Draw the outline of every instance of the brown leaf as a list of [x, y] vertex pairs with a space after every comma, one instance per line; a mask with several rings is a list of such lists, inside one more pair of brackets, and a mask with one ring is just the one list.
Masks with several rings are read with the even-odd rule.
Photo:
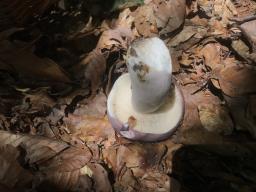
[[89, 178], [91, 173], [89, 169], [85, 167], [92, 157], [90, 150], [86, 147], [82, 148], [78, 148], [70, 147], [52, 159], [46, 162], [39, 167], [40, 173], [41, 182], [42, 187], [45, 186], [49, 187], [51, 189], [55, 189], [59, 191], [67, 191], [74, 190], [80, 187], [83, 188], [79, 190], [86, 191], [86, 190], [90, 191], [92, 186]]
[[234, 97], [224, 96], [227, 103], [230, 109], [230, 111], [232, 115], [236, 125], [236, 129], [241, 130], [245, 130], [249, 131], [251, 135], [255, 138], [256, 138], [256, 128], [255, 130], [256, 124], [256, 118], [255, 120], [256, 114], [255, 108], [256, 104], [256, 99], [255, 95], [250, 95], [252, 96], [244, 97]]
[[250, 21], [243, 23], [240, 27], [242, 31], [247, 38], [251, 44], [251, 45], [255, 52], [256, 52], [256, 20], [251, 20], [253, 21]]
[[199, 91], [195, 93], [193, 93], [199, 89], [199, 87], [193, 84], [189, 84], [181, 88], [183, 93], [185, 104], [185, 113], [182, 124], [181, 125], [178, 129], [176, 133], [173, 137], [175, 143], [190, 144], [197, 144], [206, 143], [211, 144], [224, 142], [222, 136], [217, 133], [211, 132], [208, 131], [204, 129], [199, 117], [199, 113], [197, 108], [199, 105], [208, 104], [210, 103], [214, 105], [220, 105], [221, 103], [220, 99], [216, 96], [215, 96], [208, 91]]
[[132, 170], [124, 166], [122, 170], [121, 169], [122, 174], [120, 174], [115, 183], [114, 186], [115, 191], [123, 191], [132, 192], [139, 191], [140, 187], [139, 183], [135, 177], [134, 176]]
[[155, 36], [159, 33], [161, 35], [167, 34], [174, 31], [182, 25], [184, 21], [186, 12], [186, 5], [185, 0], [174, 0], [170, 1], [160, 0], [151, 0], [153, 1], [149, 3], [138, 8], [133, 14], [135, 18], [135, 26], [139, 33], [140, 34], [145, 37]]
[[231, 65], [226, 66], [217, 76], [219, 80], [220, 86], [223, 92], [227, 95], [232, 97], [243, 96], [250, 93], [255, 93], [256, 91], [256, 85], [255, 87], [256, 79], [256, 71], [250, 69], [246, 67], [239, 67], [239, 66], [235, 64], [231, 64]]
[[145, 144], [133, 143], [126, 145], [122, 145], [117, 148], [115, 147], [111, 147], [103, 151], [103, 156], [105, 160], [113, 170], [117, 177], [121, 174], [123, 173], [119, 172], [122, 170], [124, 165], [132, 170], [135, 177], [142, 177], [145, 173], [147, 169], [152, 168], [158, 168], [161, 162], [163, 155], [166, 151], [165, 150], [165, 146], [160, 144]]
[[145, 191], [151, 192], [160, 191], [170, 191], [170, 177], [166, 174], [153, 170], [151, 170], [147, 172], [140, 178], [141, 189], [142, 189]]
[[30, 44], [26, 45], [27, 44], [20, 45], [17, 43], [12, 43], [6, 40], [2, 40], [4, 41], [0, 41], [0, 45], [4, 48], [0, 51], [0, 58], [2, 62], [8, 65], [16, 72], [23, 76], [39, 80], [42, 80], [55, 82], [62, 82], [66, 83], [70, 82], [70, 80], [61, 67], [57, 65], [54, 61], [48, 58], [40, 58], [35, 55], [31, 49], [31, 45]]
[[122, 27], [118, 27], [120, 28], [111, 29], [103, 32], [103, 33], [100, 38], [96, 47], [99, 49], [106, 49], [110, 50], [116, 47], [120, 49], [120, 48], [127, 49], [128, 45], [128, 41], [129, 43], [132, 39], [133, 37], [132, 30], [131, 32], [130, 28]]
[[115, 141], [115, 132], [109, 122], [104, 118], [100, 118], [86, 115], [82, 116], [68, 115], [70, 116], [64, 119], [64, 120], [71, 133], [74, 137], [76, 137], [85, 142], [95, 142], [99, 144], [103, 142], [105, 143], [105, 147], [112, 146]]
[[221, 48], [220, 44], [216, 43], [210, 43], [203, 47], [202, 51], [201, 49], [201, 54], [203, 55], [205, 62], [205, 64], [213, 69], [217, 67], [217, 65], [220, 65], [221, 63]]
[[79, 63], [83, 66], [85, 66], [85, 70], [84, 74], [85, 78], [89, 80], [91, 83], [91, 85], [92, 95], [96, 95], [96, 91], [99, 87], [104, 74], [106, 69], [106, 60], [104, 56], [98, 51], [94, 50], [85, 58]]
[[0, 184], [2, 184], [8, 187], [9, 188], [17, 188], [21, 189], [26, 187], [26, 185], [31, 184], [33, 179], [33, 175], [28, 171], [21, 167], [21, 166], [18, 161], [18, 157], [20, 156], [20, 152], [14, 147], [10, 145], [0, 146], [0, 167], [1, 171], [0, 176]]
[[24, 149], [26, 150], [26, 159], [30, 164], [37, 163], [47, 160], [53, 157], [60, 152], [68, 147], [66, 143], [37, 136], [33, 136], [20, 134], [12, 134], [8, 132], [4, 131], [0, 131], [0, 146], [11, 145], [11, 146], [16, 147], [20, 146]]
[[156, 22], [154, 14], [152, 7], [152, 5], [145, 5], [140, 7], [133, 13], [135, 18], [135, 22], [134, 23], [138, 33], [144, 37], [148, 37], [155, 36], [158, 34], [158, 31]]
[[157, 27], [160, 29], [159, 33], [160, 35], [167, 34], [174, 31], [182, 25], [185, 19], [186, 9], [186, 1], [184, 0], [168, 0], [170, 1], [162, 0], [152, 0], [153, 4], [154, 14], [156, 18]]
[[[172, 47], [175, 47], [182, 43], [186, 42], [187, 41], [191, 38], [196, 34], [199, 33], [200, 28], [199, 27], [189, 26], [185, 26], [182, 31], [169, 41], [168, 44], [169, 45]], [[202, 29], [203, 31], [203, 28]]]
[[0, 3], [0, 11], [1, 13], [5, 13], [5, 16], [1, 15], [0, 20], [1, 21], [6, 21], [4, 22], [0, 22], [0, 29], [9, 27], [12, 22], [19, 25], [22, 25], [32, 17], [43, 14], [44, 11], [51, 5], [57, 2], [57, 0], [45, 0], [31, 1], [25, 2], [21, 0], [15, 0], [11, 2], [7, 0], [2, 0]]
[[106, 171], [100, 164], [94, 163], [90, 163], [86, 165], [90, 168], [91, 172], [92, 170], [92, 174], [91, 178], [93, 179], [94, 183], [93, 187], [96, 192], [111, 192], [112, 190], [112, 188], [109, 181], [107, 172]]
[[232, 133], [233, 129], [234, 126], [230, 116], [229, 115], [228, 111], [224, 106], [209, 104], [202, 104], [198, 106], [200, 120], [204, 128], [210, 132], [222, 133], [226, 135]]
[[100, 118], [105, 116], [106, 113], [107, 101], [106, 95], [101, 91], [91, 100], [89, 102], [85, 100], [80, 102], [78, 107], [76, 109], [73, 114], [76, 115], [86, 115], [84, 114], [91, 116], [96, 116]]
[[25, 96], [22, 101], [22, 104], [16, 107], [15, 106], [15, 110], [19, 109], [21, 111], [19, 112], [28, 113], [45, 112], [47, 109], [52, 108], [55, 104], [54, 100], [47, 94], [47, 89], [41, 88], [34, 90], [26, 93]]

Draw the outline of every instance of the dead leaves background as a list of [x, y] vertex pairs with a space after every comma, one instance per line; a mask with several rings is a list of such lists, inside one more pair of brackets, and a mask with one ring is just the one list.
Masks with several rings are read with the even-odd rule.
[[[111, 10], [117, 11], [112, 15], [106, 13], [106, 8], [97, 1], [89, 1], [76, 4], [59, 1], [57, 5], [52, 1], [28, 2], [40, 9], [28, 10], [23, 1], [16, 0], [10, 5], [5, 1], [1, 2], [0, 12], [8, 11], [8, 17], [4, 18], [0, 14], [0, 43], [2, 48], [0, 52], [0, 100], [0, 128], [5, 131], [0, 131], [0, 163], [2, 171], [0, 175], [0, 189], [6, 190], [63, 191], [191, 191], [202, 191], [211, 190], [219, 186], [225, 186], [227, 190], [240, 191], [249, 191], [255, 189], [255, 174], [252, 161], [246, 161], [251, 171], [242, 166], [226, 163], [226, 153], [240, 162], [239, 155], [245, 158], [253, 158], [249, 152], [255, 149], [249, 146], [239, 146], [235, 143], [254, 142], [256, 135], [255, 122], [255, 26], [255, 18], [256, 2], [249, 0], [242, 1], [218, 0], [213, 1], [195, 0], [191, 1], [179, 0], [168, 0], [130, 1], [116, 1]], [[106, 117], [106, 105], [107, 95], [113, 83], [118, 76], [126, 71], [124, 55], [131, 41], [137, 38], [159, 36], [164, 39], [172, 54], [174, 66], [174, 77], [181, 88], [186, 102], [186, 111], [183, 124], [169, 140], [158, 143], [139, 143], [128, 141], [116, 135]], [[203, 164], [209, 169], [201, 169], [201, 163], [207, 161], [212, 162], [208, 158], [220, 158], [225, 162], [220, 165], [213, 160], [214, 166]], [[51, 11], [39, 20], [29, 20], [35, 13], [41, 16], [48, 6]], [[188, 149], [182, 146], [189, 144], [200, 144], [204, 147]], [[202, 189], [190, 183], [188, 177], [201, 184]], [[226, 151], [221, 146], [228, 144], [231, 150]], [[215, 170], [224, 168], [224, 176]], [[241, 172], [247, 180], [236, 176]], [[25, 28], [9, 28], [20, 26]], [[49, 7], [53, 4], [58, 7]], [[235, 168], [237, 172], [231, 172]]]

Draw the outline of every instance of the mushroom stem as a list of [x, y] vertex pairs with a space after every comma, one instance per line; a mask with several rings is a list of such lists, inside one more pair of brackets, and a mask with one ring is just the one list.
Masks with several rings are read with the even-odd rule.
[[135, 110], [142, 113], [151, 113], [156, 111], [164, 102], [166, 98], [169, 94], [171, 86], [171, 82], [172, 64], [170, 54], [168, 49], [165, 44], [161, 39], [156, 37], [152, 38], [142, 39], [133, 42], [128, 50], [127, 59], [127, 65], [131, 80], [132, 103]]

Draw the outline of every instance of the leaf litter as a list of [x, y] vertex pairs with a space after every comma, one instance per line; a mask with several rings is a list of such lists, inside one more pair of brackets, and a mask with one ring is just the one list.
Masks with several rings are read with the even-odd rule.
[[[22, 1], [16, 0], [10, 4], [6, 1], [0, 2], [0, 76], [1, 80], [0, 87], [0, 169], [0, 190], [5, 191], [154, 191], [210, 191], [217, 190], [246, 192], [256, 190], [255, 145], [256, 130], [255, 109], [256, 56], [255, 47], [255, 18], [256, 2], [251, 0], [218, 0], [214, 1], [194, 0], [189, 1], [181, 0], [128, 0], [124, 1], [116, 0], [108, 4], [98, 1], [29, 1], [27, 5]], [[126, 71], [125, 60], [126, 51], [133, 39], [158, 36], [165, 41], [173, 57], [173, 74], [175, 80], [182, 90], [186, 107], [183, 123], [169, 140], [156, 143], [144, 143], [132, 142], [117, 135], [112, 128], [106, 116], [106, 106], [107, 96], [115, 80]]]

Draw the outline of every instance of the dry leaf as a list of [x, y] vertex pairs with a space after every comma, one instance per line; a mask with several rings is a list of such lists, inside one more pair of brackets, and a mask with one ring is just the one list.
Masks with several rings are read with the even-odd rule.
[[39, 163], [43, 161], [47, 160], [53, 157], [60, 152], [68, 147], [66, 143], [37, 136], [33, 136], [20, 134], [14, 134], [4, 131], [0, 131], [0, 146], [11, 145], [11, 146], [16, 147], [21, 146], [26, 152], [26, 159], [30, 164]]
[[108, 121], [104, 118], [100, 118], [92, 116], [85, 115], [81, 116], [69, 115], [69, 117], [65, 118], [64, 121], [73, 136], [85, 142], [95, 142], [99, 144], [103, 144], [101, 143], [104, 142], [106, 146], [105, 147], [113, 145], [115, 141], [115, 132], [114, 130]]
[[0, 146], [0, 170], [1, 168], [0, 177], [0, 184], [2, 184], [10, 188], [24, 189], [27, 185], [31, 184], [33, 179], [33, 175], [27, 170], [26, 170], [19, 164], [18, 159], [20, 155], [20, 153], [17, 148], [14, 147], [10, 145]]
[[135, 18], [135, 26], [139, 33], [140, 34], [144, 37], [156, 36], [159, 32], [160, 35], [165, 35], [170, 33], [179, 28], [183, 23], [185, 18], [186, 10], [186, 5], [185, 0], [167, 0], [169, 1], [161, 0], [151, 0], [153, 1], [149, 3], [138, 8], [133, 14]]
[[228, 111], [224, 106], [209, 104], [202, 104], [198, 106], [200, 120], [204, 128], [210, 132], [222, 133], [226, 135], [231, 134], [234, 126], [231, 118], [229, 115]]
[[250, 69], [246, 67], [239, 67], [238, 65], [232, 64], [227, 66], [217, 75], [217, 76], [219, 80], [220, 86], [222, 90], [226, 95], [234, 97], [240, 96], [244, 96], [247, 94], [256, 92], [256, 88], [255, 84], [256, 80], [256, 71]]
[[152, 7], [152, 5], [145, 5], [140, 7], [133, 13], [135, 18], [135, 22], [134, 23], [138, 33], [144, 37], [149, 37], [156, 36], [158, 33], [157, 25]]
[[106, 171], [100, 164], [94, 163], [90, 163], [86, 165], [90, 168], [90, 169], [92, 173], [91, 178], [93, 179], [94, 183], [93, 187], [95, 191], [96, 192], [111, 192], [112, 190], [112, 188], [109, 181], [108, 175]]
[[161, 191], [165, 192], [170, 191], [170, 177], [166, 174], [153, 170], [151, 170], [147, 172], [139, 179], [141, 186], [140, 186], [144, 191], [151, 192], [161, 192]]
[[172, 46], [170, 47], [175, 47], [179, 45], [180, 43], [184, 43], [185, 42], [191, 38], [197, 33], [198, 27], [189, 26], [185, 26], [182, 31], [168, 42], [168, 45]]
[[202, 48], [201, 53], [203, 55], [205, 62], [206, 65], [210, 67], [212, 68], [210, 69], [214, 69], [219, 66], [218, 65], [222, 64], [221, 61], [221, 45], [217, 43], [209, 43]]
[[[81, 61], [78, 65], [73, 68], [73, 73], [76, 78], [82, 80], [80, 79], [90, 80], [88, 81], [92, 84], [91, 85], [92, 96], [95, 96], [96, 92], [100, 85], [104, 74], [106, 69], [106, 60], [104, 56], [99, 49], [96, 49], [91, 52], [84, 58]], [[85, 82], [83, 81], [81, 82], [85, 84]]]
[[156, 18], [157, 27], [160, 29], [159, 34], [162, 35], [170, 33], [179, 28], [183, 23], [185, 19], [186, 11], [186, 1], [184, 0], [152, 0], [153, 4], [154, 14]]
[[210, 103], [214, 105], [220, 105], [221, 103], [220, 99], [212, 94], [208, 91], [200, 91], [196, 92], [199, 88], [199, 87], [193, 84], [189, 84], [180, 88], [182, 88], [182, 90], [185, 102], [185, 113], [183, 121], [181, 125], [178, 129], [176, 133], [173, 137], [175, 143], [190, 144], [194, 144], [209, 143], [207, 144], [222, 143], [223, 141], [222, 136], [216, 133], [210, 132], [204, 129], [199, 117], [199, 113], [197, 108], [199, 105], [208, 104]]
[[76, 115], [81, 115], [96, 116], [100, 118], [102, 118], [106, 115], [107, 99], [105, 94], [101, 91], [93, 98], [93, 99], [88, 102], [86, 99], [80, 102], [73, 114]]
[[255, 52], [256, 52], [256, 20], [251, 20], [253, 21], [250, 21], [243, 23], [240, 27], [242, 31], [251, 44], [251, 45]]
[[49, 161], [46, 162], [39, 167], [40, 173], [40, 179], [41, 183], [40, 187], [46, 187], [51, 190], [54, 189], [58, 191], [70, 191], [80, 188], [81, 191], [90, 191], [92, 186], [89, 177], [90, 173], [85, 172], [84, 168], [90, 161], [92, 157], [90, 150], [86, 147], [82, 148], [78, 148], [70, 147]]
[[[53, 4], [57, 2], [57, 0], [45, 0], [31, 1], [15, 0], [11, 2], [7, 0], [2, 0], [0, 3], [0, 14], [1, 12], [0, 21], [0, 30], [5, 29], [9, 27], [13, 27], [12, 24], [22, 25], [26, 23], [32, 17], [38, 16], [43, 14], [46, 9]], [[1, 14], [4, 13], [4, 15]]]
[[256, 124], [256, 118], [255, 120], [256, 113], [254, 109], [255, 105], [256, 98], [255, 95], [252, 95], [248, 97], [234, 97], [224, 96], [227, 103], [230, 109], [230, 111], [235, 122], [236, 128], [238, 130], [245, 130], [249, 131], [251, 135], [255, 138], [256, 138], [256, 128], [255, 130]]
[[17, 43], [11, 43], [11, 42], [7, 40], [2, 40], [4, 41], [0, 41], [0, 45], [4, 48], [0, 51], [0, 58], [2, 62], [10, 66], [13, 71], [11, 72], [15, 72], [23, 76], [39, 80], [42, 80], [50, 82], [60, 82], [69, 83], [70, 81], [69, 77], [67, 76], [61, 67], [57, 65], [54, 61], [48, 58], [40, 58], [35, 55], [32, 50], [30, 44], [26, 45], [20, 45]]
[[100, 38], [96, 47], [99, 49], [106, 49], [110, 50], [116, 47], [116, 48], [121, 49], [127, 49], [128, 45], [128, 43], [132, 40], [133, 36], [132, 32], [130, 28], [122, 27], [118, 27], [120, 28], [111, 29], [103, 32], [103, 33]]

